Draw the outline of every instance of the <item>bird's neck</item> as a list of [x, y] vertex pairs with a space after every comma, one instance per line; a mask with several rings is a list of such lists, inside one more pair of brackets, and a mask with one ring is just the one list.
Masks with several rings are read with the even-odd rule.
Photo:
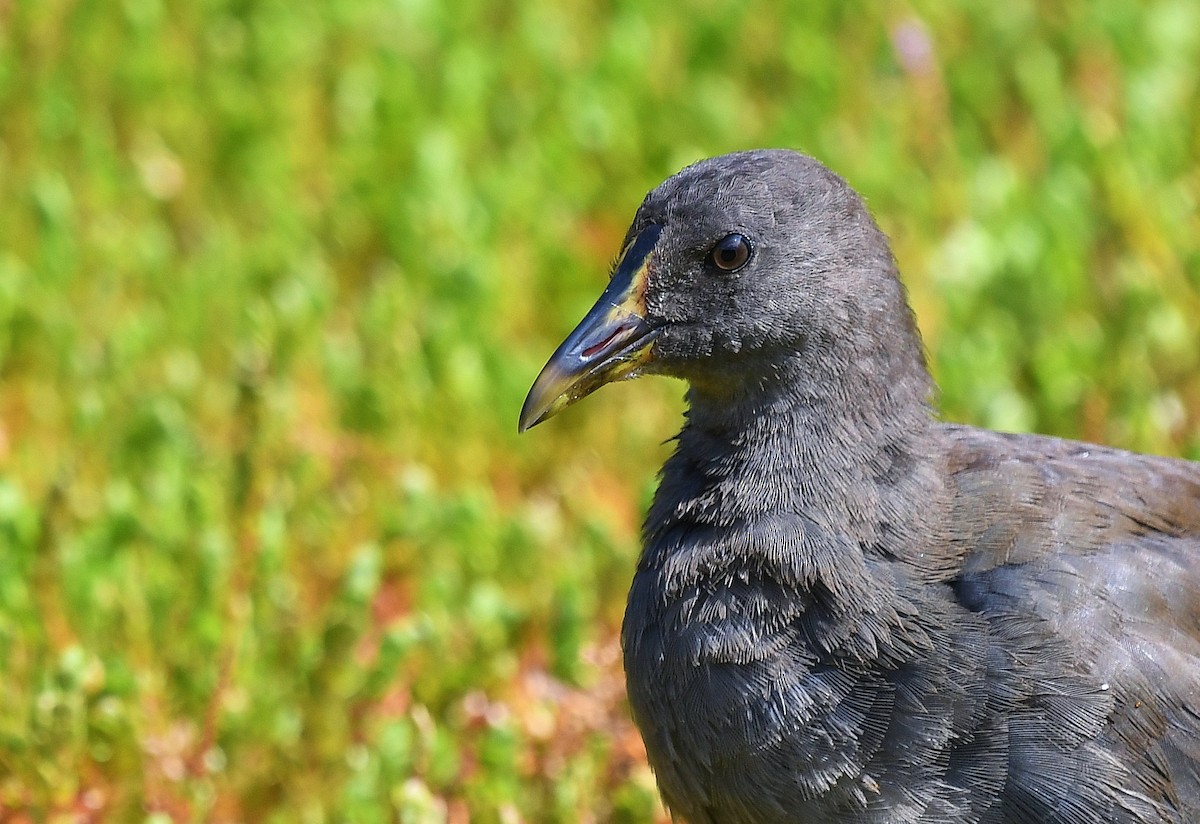
[[781, 557], [808, 570], [803, 575], [849, 593], [870, 582], [841, 580], [848, 576], [866, 576], [874, 563], [914, 555], [932, 537], [924, 534], [923, 524], [939, 522], [932, 514], [945, 498], [936, 469], [942, 455], [929, 401], [931, 385], [923, 364], [901, 370], [882, 370], [865, 359], [839, 361], [853, 364], [838, 375], [784, 374], [776, 381], [747, 384], [752, 390], [713, 391], [692, 383], [686, 424], [678, 436], [678, 450], [667, 462], [648, 522], [643, 566], [678, 566], [678, 546], [693, 554], [697, 542], [681, 540], [681, 536], [706, 530], [742, 532], [749, 536], [733, 554], [716, 549], [709, 558], [691, 557], [684, 566], [697, 576], [729, 574], [719, 567], [732, 557], [778, 579], [771, 565]]

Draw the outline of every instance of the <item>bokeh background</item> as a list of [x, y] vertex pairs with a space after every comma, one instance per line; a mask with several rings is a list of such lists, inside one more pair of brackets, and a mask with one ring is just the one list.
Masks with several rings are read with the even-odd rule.
[[682, 385], [661, 380], [611, 387], [519, 439], [514, 426], [523, 395], [544, 360], [599, 292], [628, 220], [647, 188], [696, 158], [752, 146], [798, 146], [836, 168], [863, 194], [896, 246], [950, 419], [1200, 458], [1200, 5], [1190, 0], [1113, 0], [897, 3], [597, 0], [191, 0], [0, 1], [0, 820], [7, 822], [641, 822], [665, 820], [624, 703], [617, 635], [642, 512], [680, 416]]

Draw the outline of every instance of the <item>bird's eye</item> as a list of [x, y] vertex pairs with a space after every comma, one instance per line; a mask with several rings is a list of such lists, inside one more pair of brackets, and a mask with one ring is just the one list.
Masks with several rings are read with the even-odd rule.
[[715, 266], [723, 271], [732, 272], [744, 266], [750, 257], [751, 251], [750, 244], [746, 237], [738, 233], [732, 233], [727, 235], [715, 244], [710, 253], [710, 258]]

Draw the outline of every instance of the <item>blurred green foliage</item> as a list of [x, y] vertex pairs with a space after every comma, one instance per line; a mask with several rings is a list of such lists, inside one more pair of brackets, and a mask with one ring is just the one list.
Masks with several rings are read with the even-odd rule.
[[5, 821], [649, 821], [663, 816], [625, 708], [615, 637], [637, 547], [638, 520], [679, 415], [681, 387], [660, 381], [607, 390], [519, 441], [513, 431], [522, 396], [544, 358], [594, 298], [636, 203], [661, 177], [702, 156], [758, 145], [801, 147], [838, 169], [864, 194], [893, 240], [923, 326], [948, 417], [1200, 458], [1200, 6], [1190, 0], [884, 4], [749, 2], [331, 0], [323, 3], [240, 0], [43, 0], [0, 4], [0, 693], [0, 807]]

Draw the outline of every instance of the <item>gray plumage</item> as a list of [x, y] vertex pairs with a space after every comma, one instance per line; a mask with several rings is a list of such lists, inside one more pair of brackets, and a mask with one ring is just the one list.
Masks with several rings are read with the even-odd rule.
[[[1200, 821], [1200, 465], [1041, 436], [1009, 435], [938, 422], [918, 333], [887, 242], [858, 197], [841, 179], [811, 158], [788, 151], [753, 151], [702, 161], [651, 191], [634, 218], [629, 241], [657, 225], [641, 298], [652, 343], [636, 369], [688, 380], [688, 416], [647, 518], [622, 633], [629, 700], [667, 805], [690, 824], [797, 822], [996, 824]], [[751, 255], [740, 269], [722, 272], [710, 250], [731, 232], [746, 237]]]

